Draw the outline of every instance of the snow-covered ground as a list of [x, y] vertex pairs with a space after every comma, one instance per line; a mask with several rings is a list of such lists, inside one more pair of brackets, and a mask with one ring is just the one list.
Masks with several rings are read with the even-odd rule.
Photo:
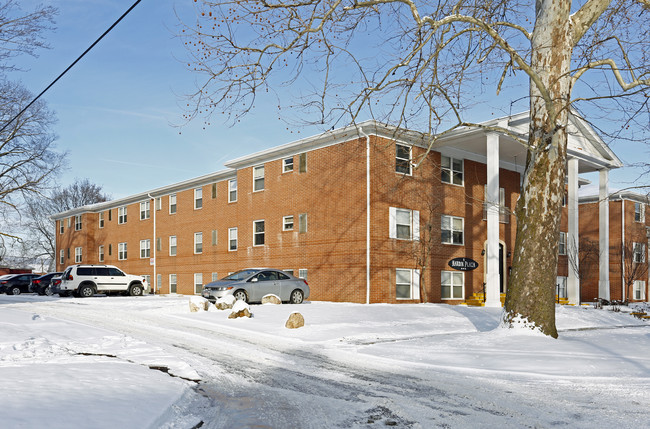
[[[498, 329], [500, 309], [425, 304], [417, 305], [366, 305], [309, 301], [301, 305], [252, 305], [253, 318], [228, 319], [228, 311], [189, 312], [189, 297], [171, 296], [68, 298], [0, 295], [0, 428], [318, 428], [447, 427], [451, 428], [554, 427], [588, 428], [599, 427], [637, 428], [650, 426], [650, 322], [633, 318], [624, 307], [622, 313], [591, 308], [557, 307], [558, 340], [527, 331]], [[301, 311], [306, 325], [293, 331], [283, 327], [290, 313]]]

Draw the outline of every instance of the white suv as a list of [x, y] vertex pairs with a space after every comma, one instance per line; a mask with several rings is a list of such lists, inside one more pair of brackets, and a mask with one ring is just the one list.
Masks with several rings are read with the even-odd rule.
[[146, 289], [146, 282], [145, 277], [126, 274], [115, 266], [107, 265], [74, 265], [66, 268], [61, 277], [61, 281], [59, 293], [60, 296], [68, 296], [72, 294], [82, 297], [90, 297], [97, 293], [114, 292], [122, 292], [134, 296], [141, 296]]

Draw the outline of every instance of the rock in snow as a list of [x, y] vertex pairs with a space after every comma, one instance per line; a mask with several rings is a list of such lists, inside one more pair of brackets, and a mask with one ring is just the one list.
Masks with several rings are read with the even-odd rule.
[[286, 328], [291, 329], [296, 329], [304, 326], [305, 320], [304, 322], [304, 317], [298, 312], [293, 312], [289, 317], [285, 325]]

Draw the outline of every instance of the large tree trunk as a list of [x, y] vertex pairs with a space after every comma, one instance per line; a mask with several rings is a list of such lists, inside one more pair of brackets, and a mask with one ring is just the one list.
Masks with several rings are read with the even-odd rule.
[[512, 270], [505, 303], [504, 323], [510, 327], [520, 322], [555, 338], [557, 333], [555, 322], [555, 290], [558, 260], [558, 250], [561, 204], [565, 189], [568, 109], [571, 89], [569, 75], [572, 46], [569, 22], [570, 2], [562, 0], [537, 0], [537, 16], [532, 41], [532, 66], [538, 77], [537, 81], [531, 79], [531, 102], [529, 140], [529, 148], [522, 190], [516, 209], [517, 231]]

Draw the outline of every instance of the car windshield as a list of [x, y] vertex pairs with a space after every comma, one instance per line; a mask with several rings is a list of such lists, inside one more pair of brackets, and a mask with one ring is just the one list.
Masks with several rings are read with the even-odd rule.
[[227, 276], [222, 279], [223, 280], [237, 281], [246, 279], [247, 278], [253, 274], [259, 271], [260, 270], [247, 269], [249, 270], [241, 270]]

